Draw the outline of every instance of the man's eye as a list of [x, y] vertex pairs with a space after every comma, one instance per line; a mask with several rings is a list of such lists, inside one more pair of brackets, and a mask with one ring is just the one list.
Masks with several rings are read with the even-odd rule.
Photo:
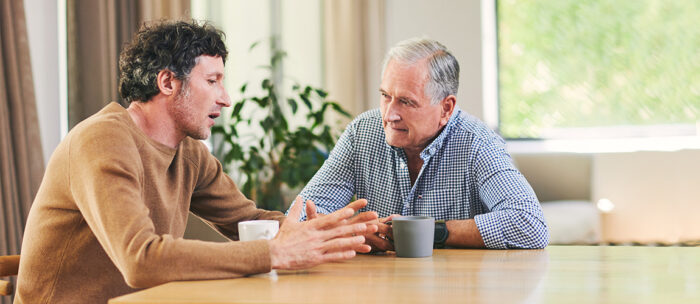
[[214, 84], [218, 81], [214, 80], [209, 80], [207, 81], [211, 84]]

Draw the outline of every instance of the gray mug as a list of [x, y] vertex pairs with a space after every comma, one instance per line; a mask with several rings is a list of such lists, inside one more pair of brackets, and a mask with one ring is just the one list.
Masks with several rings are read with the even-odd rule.
[[432, 256], [434, 237], [434, 233], [435, 221], [433, 217], [425, 216], [400, 216], [392, 219], [391, 224], [393, 233], [394, 247], [398, 257], [427, 257]]

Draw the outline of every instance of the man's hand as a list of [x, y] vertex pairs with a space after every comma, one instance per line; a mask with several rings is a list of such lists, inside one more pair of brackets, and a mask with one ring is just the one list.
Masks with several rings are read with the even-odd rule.
[[[397, 213], [388, 217], [377, 219], [376, 218], [366, 221], [364, 217], [358, 216], [352, 217], [349, 221], [349, 223], [363, 223], [376, 225], [378, 228], [376, 233], [370, 233], [364, 234], [365, 239], [365, 243], [371, 247], [371, 252], [382, 252], [392, 250], [394, 250], [392, 238], [392, 234], [391, 227], [385, 223], [398, 215]], [[325, 215], [317, 213], [315, 205], [311, 200], [306, 200], [306, 208], [307, 221]]]
[[365, 243], [371, 246], [372, 249], [371, 252], [382, 252], [392, 250], [394, 250], [393, 243], [393, 236], [391, 226], [386, 224], [389, 221], [395, 217], [401, 215], [395, 214], [388, 217], [377, 219], [376, 225], [379, 227], [376, 233], [370, 234], [365, 235], [366, 241]]
[[[367, 204], [367, 200], [358, 200], [335, 212], [322, 217], [311, 218], [304, 222], [298, 222], [301, 214], [302, 206], [301, 198], [298, 197], [275, 238], [270, 241], [271, 261], [273, 269], [299, 269], [311, 267], [323, 263], [347, 259], [354, 257], [356, 252], [366, 253], [371, 250], [370, 246], [364, 244], [365, 239], [362, 235], [376, 233], [377, 225], [366, 223], [378, 219], [375, 212], [364, 212], [355, 216], [362, 222], [348, 221], [356, 212]], [[307, 201], [307, 213], [309, 201]]]
[[[305, 205], [306, 207], [306, 218], [307, 220], [311, 220], [317, 218], [317, 217], [325, 215], [325, 214], [320, 213], [322, 214], [317, 213], [317, 209], [315, 205], [312, 200], [307, 200]], [[301, 197], [297, 196], [297, 198], [295, 204], [301, 202]]]

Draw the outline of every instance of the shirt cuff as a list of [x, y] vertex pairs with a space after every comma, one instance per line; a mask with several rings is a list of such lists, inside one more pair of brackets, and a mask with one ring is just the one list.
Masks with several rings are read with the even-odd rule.
[[493, 212], [482, 214], [474, 216], [475, 223], [487, 248], [498, 249], [507, 249], [507, 247], [504, 240], [502, 223], [500, 218], [498, 214]]

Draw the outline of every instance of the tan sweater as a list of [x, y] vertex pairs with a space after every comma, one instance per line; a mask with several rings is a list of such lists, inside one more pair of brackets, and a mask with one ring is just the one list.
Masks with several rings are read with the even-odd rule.
[[187, 137], [175, 150], [152, 140], [136, 126], [125, 109], [116, 103], [111, 103], [98, 113], [77, 125], [59, 145], [52, 156], [29, 215], [23, 242], [15, 303], [105, 303], [110, 298], [170, 281], [227, 278], [270, 271], [270, 255], [267, 241], [217, 243], [183, 239], [189, 210], [212, 223], [222, 234], [237, 240], [237, 221], [254, 219], [283, 219], [283, 214], [257, 209], [252, 201], [245, 198], [202, 143]]

